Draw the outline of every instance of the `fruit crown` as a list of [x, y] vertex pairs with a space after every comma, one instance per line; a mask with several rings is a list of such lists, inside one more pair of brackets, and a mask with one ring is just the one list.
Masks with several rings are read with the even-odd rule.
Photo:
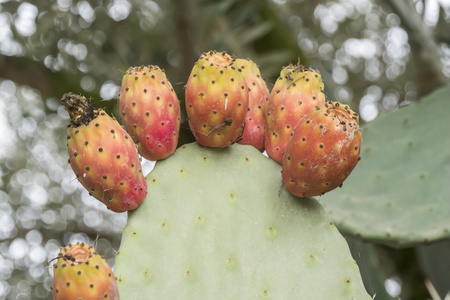
[[212, 50], [208, 52], [204, 52], [200, 57], [200, 60], [205, 60], [212, 66], [227, 68], [227, 67], [231, 67], [235, 64], [236, 58], [228, 54], [226, 51], [220, 52], [214, 51]]
[[140, 73], [144, 73], [145, 76], [145, 72], [158, 71], [162, 71], [160, 72], [165, 73], [165, 70], [160, 68], [159, 66], [153, 65], [143, 65], [139, 66], [135, 66], [131, 67], [127, 70], [125, 74], [132, 75], [137, 75]]
[[63, 96], [60, 101], [65, 108], [68, 112], [70, 116], [71, 122], [74, 126], [79, 126], [84, 124], [87, 125], [91, 121], [98, 116], [99, 111], [94, 108], [88, 99], [84, 96], [80, 94], [70, 93], [63, 94]]

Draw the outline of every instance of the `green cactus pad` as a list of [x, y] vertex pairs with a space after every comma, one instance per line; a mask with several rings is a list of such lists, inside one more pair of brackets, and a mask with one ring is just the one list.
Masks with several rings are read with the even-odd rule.
[[351, 256], [347, 243], [325, 213], [321, 205], [313, 198], [300, 199], [289, 194], [281, 185], [281, 165], [263, 156], [256, 148], [236, 144], [224, 149], [207, 148], [194, 143], [180, 147], [173, 156], [157, 163], [154, 170], [147, 176], [149, 196], [138, 209], [130, 213], [127, 225], [124, 230], [115, 268], [122, 300], [133, 299], [370, 299], [364, 288], [357, 265]]
[[413, 104], [380, 116], [363, 128], [363, 138], [360, 162], [341, 188], [318, 198], [342, 233], [396, 247], [403, 247], [450, 237], [450, 116], [450, 85]]

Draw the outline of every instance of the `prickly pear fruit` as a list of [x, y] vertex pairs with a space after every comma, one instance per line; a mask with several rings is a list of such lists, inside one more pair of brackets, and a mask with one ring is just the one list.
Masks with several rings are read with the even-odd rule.
[[84, 96], [68, 93], [62, 97], [61, 102], [69, 113], [72, 122], [67, 129], [67, 141], [69, 156], [69, 162], [78, 180], [94, 197], [102, 202], [111, 210], [115, 212], [122, 212], [135, 209], [141, 204], [147, 193], [147, 184], [143, 175], [139, 158], [136, 147], [128, 133], [123, 129], [117, 121], [109, 116], [102, 109], [96, 110]]
[[201, 55], [192, 70], [185, 89], [185, 96], [187, 113], [190, 127], [197, 141], [204, 146], [224, 148], [228, 146], [236, 141], [241, 136], [244, 129], [245, 119], [248, 107], [249, 100], [248, 89], [242, 74], [242, 70], [237, 66], [234, 58], [224, 52], [210, 51]]
[[281, 164], [283, 155], [289, 136], [301, 117], [311, 111], [314, 107], [323, 105], [325, 101], [325, 96], [323, 92], [324, 84], [320, 74], [317, 70], [301, 65], [299, 62], [296, 66], [292, 65], [283, 68], [272, 90], [266, 105], [265, 126], [265, 148], [269, 157]]
[[289, 138], [283, 160], [282, 178], [287, 189], [293, 194], [300, 197], [308, 197], [321, 195], [341, 185], [355, 167], [360, 159], [362, 136], [359, 126], [359, 117], [349, 107], [338, 102], [329, 101], [321, 107], [317, 106], [309, 113], [302, 117]]
[[244, 133], [237, 143], [245, 145], [251, 145], [258, 149], [260, 152], [264, 152], [264, 118], [266, 101], [268, 101], [269, 91], [264, 81], [261, 76], [259, 68], [254, 62], [249, 59], [237, 59], [236, 62], [237, 66], [241, 69], [249, 91], [249, 105], [246, 117]]
[[61, 248], [57, 258], [57, 262], [53, 266], [54, 278], [52, 288], [53, 300], [81, 299], [85, 300], [92, 299], [119, 299], [119, 293], [116, 279], [111, 269], [104, 259], [95, 250], [93, 246], [89, 246], [82, 243], [78, 243], [74, 245], [69, 244], [68, 246]]
[[138, 146], [138, 150], [141, 155], [147, 159], [155, 161], [163, 159], [175, 152], [178, 140], [180, 124], [180, 105], [176, 94], [164, 71], [157, 66], [151, 66], [130, 67], [124, 75], [122, 81], [121, 90], [119, 96], [119, 108], [124, 126]]

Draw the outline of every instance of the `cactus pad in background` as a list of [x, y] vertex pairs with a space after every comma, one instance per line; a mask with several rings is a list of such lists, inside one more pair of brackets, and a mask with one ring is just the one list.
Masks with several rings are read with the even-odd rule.
[[450, 86], [446, 86], [418, 102], [380, 116], [362, 129], [364, 139], [361, 151], [361, 162], [340, 190], [337, 190], [323, 196], [319, 199], [341, 232], [393, 246], [402, 247], [450, 237], [450, 225], [449, 221], [450, 207]]
[[179, 148], [174, 155], [163, 161], [157, 163], [154, 169], [147, 177], [149, 188], [148, 198], [139, 209], [129, 214], [128, 222], [124, 230], [115, 269], [122, 300], [131, 299], [363, 299], [370, 299], [364, 288], [358, 268], [350, 253], [347, 243], [327, 216], [319, 203], [314, 198], [298, 198], [290, 194], [284, 187], [280, 190], [281, 176], [281, 166], [274, 161], [265, 157], [254, 147], [236, 144], [223, 149], [206, 148], [194, 143]]

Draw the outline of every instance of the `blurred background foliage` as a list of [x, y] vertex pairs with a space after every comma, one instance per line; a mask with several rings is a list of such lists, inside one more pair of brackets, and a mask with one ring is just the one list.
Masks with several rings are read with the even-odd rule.
[[[117, 116], [117, 96], [123, 73], [132, 65], [158, 65], [165, 70], [183, 105], [185, 84], [194, 63], [202, 52], [210, 50], [226, 51], [239, 57], [250, 58], [259, 65], [270, 90], [282, 67], [298, 61], [319, 70], [325, 82], [325, 93], [329, 99], [347, 103], [361, 114], [361, 123], [370, 122], [383, 112], [395, 110], [416, 100], [448, 82], [450, 75], [450, 3], [445, 0], [343, 0], [323, 1], [301, 0], [190, 0], [56, 0], [10, 1], [0, 0], [0, 295], [0, 299], [51, 299], [50, 287], [52, 270], [48, 262], [57, 255], [59, 247], [70, 242], [82, 241], [96, 244], [99, 251], [113, 264], [115, 252], [119, 248], [121, 231], [126, 222], [126, 214], [114, 214], [88, 195], [77, 181], [67, 162], [65, 127], [68, 123], [68, 115], [59, 104], [62, 94], [71, 91], [91, 97], [96, 107], [102, 107]], [[359, 261], [369, 294], [377, 294], [376, 299], [438, 299], [418, 266], [413, 249], [398, 250], [381, 247], [373, 248], [362, 242], [349, 240], [354, 256]], [[193, 140], [185, 121], [181, 133], [181, 143]], [[144, 172], [150, 172], [153, 163], [144, 160]]]

